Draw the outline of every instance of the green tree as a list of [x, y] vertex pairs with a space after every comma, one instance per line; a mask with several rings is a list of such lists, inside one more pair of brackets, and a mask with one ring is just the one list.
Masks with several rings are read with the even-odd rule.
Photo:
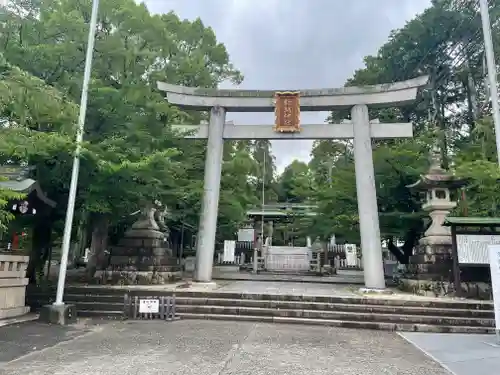
[[[403, 80], [426, 74], [430, 75], [430, 85], [419, 97], [416, 103], [405, 107], [370, 111], [371, 118], [378, 118], [383, 122], [402, 122], [411, 121], [414, 125], [414, 140], [386, 140], [373, 142], [373, 151], [382, 236], [387, 240], [404, 239], [411, 250], [423, 228], [422, 217], [426, 215], [420, 211], [420, 198], [407, 190], [406, 185], [415, 181], [429, 167], [426, 158], [431, 145], [438, 145], [442, 152], [443, 165], [459, 176], [469, 178], [470, 184], [467, 189], [467, 204], [470, 214], [493, 215], [498, 205], [497, 175], [494, 167], [496, 158], [491, 121], [483, 118], [491, 112], [484, 83], [482, 37], [477, 5], [475, 1], [435, 0], [428, 9], [406, 24], [402, 29], [394, 31], [375, 56], [368, 56], [364, 59], [365, 67], [356, 71], [345, 85], [350, 86], [378, 84]], [[346, 236], [355, 241], [359, 233], [352, 152], [349, 142], [343, 153], [339, 142], [322, 141], [315, 144], [311, 164], [317, 186], [317, 198], [320, 214], [314, 229], [325, 235], [333, 228], [338, 237]], [[332, 123], [351, 116], [348, 111], [334, 111], [329, 118]], [[500, 10], [499, 4], [493, 2], [490, 11], [494, 25]], [[494, 28], [494, 39], [500, 39], [500, 33]]]
[[305, 203], [311, 200], [311, 198], [313, 191], [313, 177], [307, 164], [298, 160], [294, 160], [291, 164], [286, 167], [280, 176], [278, 182], [279, 199], [281, 202], [300, 203]]
[[[43, 81], [8, 63], [0, 53], [0, 164], [9, 163], [26, 163], [32, 156], [45, 157], [63, 152], [68, 153], [72, 150], [70, 138], [74, 135], [69, 125], [76, 117], [77, 106], [55, 89], [47, 85]], [[15, 217], [5, 208], [10, 200], [22, 198], [22, 195], [7, 189], [0, 189], [0, 231], [6, 231], [8, 223]]]
[[[174, 219], [195, 216], [201, 200], [205, 142], [188, 143], [177, 138], [170, 129], [170, 124], [198, 122], [204, 116], [183, 112], [168, 104], [156, 89], [157, 80], [192, 86], [213, 87], [227, 79], [240, 83], [242, 76], [231, 64], [225, 47], [216, 40], [215, 34], [198, 19], [192, 22], [180, 20], [175, 14], [153, 15], [142, 5], [138, 5], [132, 0], [103, 0], [100, 7], [84, 140], [77, 206], [77, 212], [93, 225], [92, 246], [97, 253], [106, 247], [107, 228], [148, 201], [158, 199], [176, 211], [193, 206], [192, 212], [174, 214]], [[2, 17], [2, 31], [0, 39], [7, 60], [52, 86], [73, 101], [79, 100], [91, 1], [54, 0], [26, 1], [18, 0]], [[67, 198], [71, 154], [56, 160], [50, 155], [33, 152], [26, 155], [27, 162], [37, 167], [43, 188], [59, 202], [62, 214]], [[73, 129], [73, 121], [67, 121], [67, 126]], [[222, 220], [227, 212], [223, 209], [220, 216]]]

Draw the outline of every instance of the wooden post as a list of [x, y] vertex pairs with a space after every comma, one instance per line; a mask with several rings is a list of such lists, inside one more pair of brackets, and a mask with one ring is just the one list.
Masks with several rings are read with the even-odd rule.
[[458, 297], [462, 297], [463, 293], [461, 286], [460, 268], [459, 264], [457, 244], [456, 237], [456, 227], [453, 223], [451, 226], [452, 244], [452, 250], [451, 254], [453, 263], [452, 266], [453, 278], [456, 296]]

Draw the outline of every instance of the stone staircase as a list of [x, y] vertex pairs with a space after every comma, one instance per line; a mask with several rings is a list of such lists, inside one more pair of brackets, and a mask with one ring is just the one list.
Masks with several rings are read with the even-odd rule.
[[[372, 329], [407, 331], [470, 333], [494, 333], [494, 314], [491, 302], [452, 300], [443, 301], [435, 300], [398, 299], [391, 297], [339, 297], [256, 294], [216, 292], [200, 292], [176, 291], [177, 314], [184, 319], [201, 319], [288, 323]], [[66, 287], [65, 302], [76, 304], [79, 317], [123, 318], [123, 302], [126, 288], [82, 287]], [[54, 300], [55, 289], [44, 290], [28, 288], [27, 303], [34, 311], [41, 306]], [[128, 291], [131, 296], [151, 296], [172, 295], [172, 292], [133, 289]]]

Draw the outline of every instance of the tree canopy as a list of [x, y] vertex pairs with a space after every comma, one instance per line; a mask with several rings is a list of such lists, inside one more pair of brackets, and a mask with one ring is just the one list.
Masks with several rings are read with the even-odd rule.
[[[98, 20], [83, 146], [76, 212], [79, 242], [91, 242], [95, 250], [104, 249], [108, 235], [129, 224], [131, 214], [148, 202], [160, 201], [169, 207], [169, 224], [175, 229], [182, 223], [196, 230], [203, 189], [206, 142], [180, 139], [171, 126], [177, 124], [194, 124], [207, 119], [208, 114], [186, 111], [170, 105], [156, 88], [157, 81], [190, 86], [212, 88], [224, 81], [242, 82], [244, 76], [232, 63], [224, 45], [218, 41], [213, 30], [200, 20], [182, 20], [174, 13], [155, 15], [133, 0], [102, 0]], [[413, 241], [421, 234], [426, 216], [421, 210], [421, 197], [406, 188], [428, 169], [429, 149], [437, 146], [441, 151], [443, 167], [470, 181], [465, 190], [456, 212], [484, 216], [499, 215], [500, 205], [499, 175], [488, 90], [483, 65], [483, 45], [478, 10], [474, 1], [434, 0], [428, 9], [391, 34], [375, 55], [364, 57], [365, 66], [345, 82], [346, 86], [367, 85], [399, 81], [425, 74], [430, 75], [430, 84], [412, 105], [370, 111], [370, 116], [384, 122], [413, 122], [414, 139], [373, 141], [373, 151], [382, 237], [391, 241], [398, 239]], [[0, 163], [23, 163], [34, 167], [32, 173], [48, 196], [57, 202], [57, 208], [34, 225], [50, 223], [53, 243], [61, 236], [69, 185], [91, 7], [91, 0], [13, 0], [0, 16]], [[277, 173], [270, 141], [225, 142], [217, 241], [232, 238], [246, 218], [247, 208], [261, 204], [264, 185], [264, 203], [284, 202], [316, 205], [317, 217], [294, 222], [302, 228], [299, 233], [326, 238], [335, 233], [338, 239], [356, 242], [360, 239], [352, 142], [337, 140], [315, 141], [309, 163], [294, 161], [281, 173]], [[12, 216], [5, 204], [19, 196], [10, 191], [0, 190], [0, 230], [5, 229]], [[500, 57], [500, 33], [497, 26], [500, 5], [494, 2], [491, 12], [495, 48]], [[331, 123], [350, 117], [349, 111], [333, 111], [328, 118]]]
[[[220, 82], [230, 80], [239, 83], [244, 77], [231, 63], [225, 46], [218, 41], [212, 29], [205, 26], [201, 20], [181, 20], [173, 13], [154, 15], [143, 5], [131, 0], [103, 0], [100, 5], [82, 153], [76, 212], [77, 221], [91, 228], [110, 228], [120, 223], [146, 203], [157, 200], [170, 207], [170, 221], [197, 226], [203, 185], [203, 173], [206, 142], [180, 139], [171, 128], [171, 124], [200, 123], [208, 114], [187, 112], [170, 105], [156, 88], [157, 81], [200, 87], [216, 87]], [[54, 224], [55, 237], [60, 237], [69, 185], [91, 7], [91, 0], [17, 0], [11, 2], [0, 16], [2, 54], [0, 58], [0, 117], [2, 121], [0, 140], [0, 162], [20, 162], [35, 167], [33, 173], [47, 195], [59, 204], [50, 219]], [[225, 151], [224, 176], [232, 175], [231, 182], [223, 176], [219, 219], [222, 238], [233, 234], [245, 217], [247, 206], [256, 202], [255, 187], [258, 169], [251, 149], [228, 144]], [[0, 204], [12, 198], [6, 192], [0, 191]], [[12, 216], [1, 210], [3, 226]]]
[[[437, 147], [441, 150], [443, 166], [459, 177], [468, 178], [469, 182], [455, 214], [462, 214], [494, 216], [499, 214], [499, 198], [498, 169], [491, 110], [483, 65], [483, 45], [479, 11], [474, 1], [433, 1], [431, 6], [400, 29], [392, 32], [387, 42], [380, 47], [376, 55], [364, 57], [365, 67], [356, 71], [345, 86], [360, 86], [400, 81], [426, 74], [430, 76], [430, 86], [423, 91], [414, 104], [404, 107], [370, 111], [371, 118], [378, 118], [383, 122], [412, 122], [414, 127], [414, 139], [373, 141], [373, 152], [382, 238], [391, 240], [412, 238], [421, 235], [426, 215], [421, 209], [421, 197], [406, 186], [413, 183], [429, 168], [428, 158], [430, 147]], [[315, 187], [311, 199], [318, 204], [319, 216], [310, 227], [311, 232], [326, 238], [334, 232], [339, 239], [359, 242], [358, 214], [352, 141], [319, 141], [314, 144], [309, 165], [311, 178]], [[337, 122], [350, 116], [349, 111], [336, 111], [329, 116], [330, 122]], [[493, 31], [498, 58], [500, 50], [500, 32], [495, 25]], [[500, 9], [496, 2], [490, 10], [494, 26]], [[455, 194], [454, 199], [460, 198], [463, 194]]]

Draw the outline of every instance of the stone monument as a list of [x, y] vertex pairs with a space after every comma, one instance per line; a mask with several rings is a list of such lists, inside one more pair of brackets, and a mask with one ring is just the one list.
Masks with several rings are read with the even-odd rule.
[[416, 294], [435, 296], [449, 295], [452, 291], [453, 280], [452, 271], [452, 239], [449, 227], [443, 226], [446, 216], [456, 207], [457, 203], [451, 200], [450, 191], [460, 188], [466, 184], [466, 180], [459, 179], [441, 167], [442, 160], [440, 150], [435, 146], [431, 151], [430, 166], [427, 174], [421, 176], [417, 182], [407, 187], [425, 194], [425, 200], [422, 206], [423, 211], [428, 212], [431, 222], [417, 246], [408, 266], [407, 275], [401, 280], [403, 289], [410, 291]]
[[[181, 269], [172, 253], [169, 243], [169, 229], [162, 220], [168, 211], [164, 210], [157, 215], [157, 208], [153, 205], [148, 205], [142, 210], [139, 218], [125, 234], [116, 247], [111, 247], [110, 266], [107, 273], [107, 278], [116, 283], [125, 284], [162, 284], [180, 279], [182, 275]], [[157, 223], [155, 216], [161, 219], [161, 224]]]
[[[308, 246], [311, 250], [311, 270], [316, 273], [321, 274], [323, 270], [324, 264], [324, 248], [322, 243], [319, 237], [316, 237], [315, 241], [309, 246]], [[308, 241], [310, 241], [310, 237], [308, 237]]]

